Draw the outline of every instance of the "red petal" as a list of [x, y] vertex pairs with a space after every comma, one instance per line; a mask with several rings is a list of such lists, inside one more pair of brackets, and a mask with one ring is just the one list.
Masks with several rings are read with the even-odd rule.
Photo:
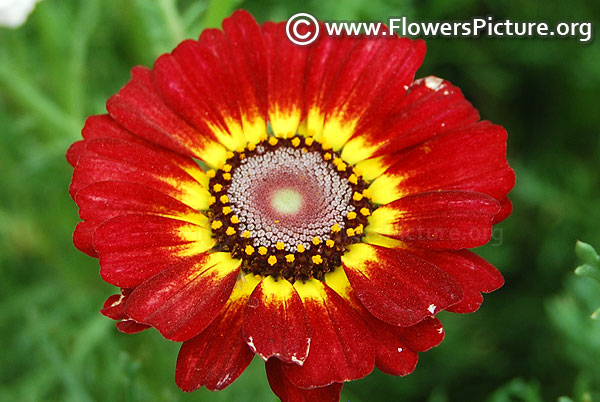
[[247, 275], [238, 281], [229, 300], [222, 310], [221, 314], [201, 333], [183, 344], [178, 356], [175, 379], [178, 386], [186, 392], [192, 391], [202, 386], [206, 386], [210, 390], [221, 390], [234, 381], [245, 369], [251, 361], [254, 355], [243, 339], [241, 330], [243, 313], [247, 300], [258, 280], [251, 275]]
[[339, 402], [340, 396], [343, 385], [342, 383], [334, 383], [328, 386], [317, 388], [305, 389], [295, 386], [284, 374], [280, 361], [275, 358], [271, 358], [266, 363], [266, 371], [269, 384], [274, 392], [281, 400], [281, 402]]
[[228, 253], [214, 253], [198, 256], [157, 274], [134, 289], [127, 301], [125, 309], [128, 316], [139, 322], [151, 325], [160, 331], [163, 336], [174, 341], [185, 341], [193, 337], [206, 328], [219, 313], [229, 297], [236, 281], [239, 270], [240, 261], [231, 259]]
[[[335, 37], [327, 35], [321, 35], [316, 41], [311, 50], [307, 67], [305, 90], [305, 109], [307, 113], [306, 122], [307, 133], [311, 136], [318, 137], [322, 135], [324, 120], [324, 116], [331, 92], [341, 67], [347, 58], [350, 51], [358, 42], [357, 38], [343, 37]], [[322, 31], [325, 26], [321, 26]]]
[[159, 272], [180, 262], [188, 257], [200, 254], [210, 249], [214, 244], [209, 230], [192, 223], [153, 215], [126, 215], [114, 218], [101, 225], [94, 233], [94, 247], [100, 256], [101, 274], [104, 280], [117, 286], [126, 287], [134, 287]]
[[269, 121], [276, 136], [289, 137], [295, 135], [303, 113], [305, 73], [308, 51], [308, 47], [294, 45], [287, 37], [285, 31], [285, 23], [276, 23], [267, 22], [261, 26], [263, 34], [268, 65], [268, 103]]
[[131, 291], [130, 289], [126, 289], [122, 294], [118, 294], [112, 295], [108, 297], [100, 311], [105, 316], [114, 320], [118, 320], [128, 318], [125, 313], [124, 306], [124, 301]]
[[125, 181], [140, 184], [169, 195], [196, 209], [207, 209], [210, 195], [203, 185], [189, 173], [151, 149], [134, 143], [115, 139], [104, 138], [86, 142], [86, 151], [79, 159], [70, 188], [70, 194], [74, 198], [78, 191], [92, 183], [106, 181]]
[[434, 249], [457, 249], [478, 247], [490, 241], [493, 219], [500, 209], [499, 204], [495, 199], [481, 193], [458, 191], [440, 191], [411, 195], [400, 199], [376, 209], [369, 218], [368, 231], [384, 235], [394, 239], [404, 241], [421, 248]]
[[[407, 89], [406, 94], [395, 107], [390, 119], [374, 122], [370, 128], [348, 142], [343, 151], [342, 156], [348, 161], [353, 163], [371, 158], [357, 165], [368, 180], [372, 180], [384, 171], [396, 161], [395, 153], [421, 143], [431, 138], [458, 128], [467, 127], [480, 119], [477, 111], [465, 98], [460, 90], [448, 82], [436, 77], [431, 76], [414, 81]], [[372, 161], [377, 161], [377, 170], [372, 167], [364, 169], [363, 165], [372, 165]]]
[[[506, 162], [506, 132], [502, 127], [486, 122], [480, 122], [467, 128], [459, 129], [435, 138], [405, 152], [396, 155], [396, 162], [382, 175], [375, 180], [370, 187], [375, 202], [385, 204], [404, 196], [422, 192], [444, 190], [459, 190], [481, 192], [499, 200], [505, 196], [515, 184], [515, 174]], [[389, 190], [395, 188], [394, 192]]]
[[[236, 100], [236, 94], [231, 91], [219, 61], [211, 51], [196, 41], [189, 40], [182, 43], [170, 54], [163, 55], [154, 63], [153, 78], [157, 89], [170, 107], [202, 133], [216, 141], [221, 142], [230, 149], [236, 149], [245, 146], [246, 142], [241, 126], [242, 122]], [[224, 99], [229, 94], [232, 100]], [[230, 106], [235, 105], [235, 110]]]
[[393, 326], [374, 317], [363, 305], [358, 298], [356, 292], [352, 287], [343, 269], [339, 268], [326, 275], [326, 282], [358, 312], [367, 325], [372, 335], [373, 339], [378, 340], [374, 344], [376, 357], [375, 364], [381, 370], [389, 374], [403, 376], [411, 373], [417, 364], [418, 358], [416, 351], [424, 351], [436, 346], [442, 341], [444, 334], [443, 329], [438, 320], [432, 317], [426, 317], [420, 322], [412, 326], [406, 327]]
[[151, 144], [143, 140], [118, 124], [110, 115], [105, 114], [103, 115], [94, 115], [87, 118], [84, 127], [82, 131], [82, 135], [85, 140], [89, 141], [102, 138], [109, 138], [118, 139], [131, 142], [140, 141], [146, 144]]
[[386, 248], [363, 243], [349, 246], [349, 250], [342, 258], [343, 266], [349, 281], [361, 302], [371, 314], [385, 322], [400, 326], [411, 326], [461, 300], [462, 296], [461, 290], [451, 276], [437, 267], [403, 250]]
[[375, 364], [377, 368], [387, 374], [398, 376], [404, 376], [413, 372], [416, 367], [418, 360], [418, 354], [407, 345], [402, 337], [398, 333], [399, 328], [388, 324], [375, 318], [367, 312], [363, 318], [367, 324], [372, 335], [377, 340], [375, 343], [375, 351], [376, 357]]
[[507, 218], [511, 214], [513, 210], [513, 206], [511, 200], [506, 197], [500, 200], [500, 202], [501, 210], [495, 216], [492, 224], [496, 224], [501, 222]]
[[406, 250], [409, 252], [419, 256], [442, 269], [452, 276], [456, 282], [462, 289], [464, 297], [460, 302], [448, 308], [449, 311], [460, 313], [468, 313], [476, 311], [480, 306], [483, 300], [481, 293], [486, 293], [494, 291], [504, 284], [504, 280], [501, 274], [490, 264], [482, 258], [467, 250], [451, 251], [439, 251], [423, 250], [414, 248]]
[[169, 161], [173, 164], [181, 168], [196, 179], [201, 182], [205, 179], [203, 172], [195, 161], [189, 157], [152, 143], [145, 140], [135, 135], [121, 126], [108, 115], [95, 115], [88, 118], [82, 131], [82, 135], [87, 142], [95, 139], [110, 138], [121, 140], [130, 143], [134, 143], [150, 149], [153, 152], [158, 154]]
[[374, 337], [377, 341], [376, 350], [376, 366], [385, 373], [392, 375], [402, 376], [410, 374], [415, 368], [418, 361], [418, 352], [426, 351], [440, 344], [444, 337], [444, 333], [442, 325], [436, 318], [430, 317], [426, 318], [419, 323], [409, 327], [397, 327], [390, 325], [371, 317], [371, 319], [365, 318]]
[[80, 156], [84, 153], [85, 149], [85, 142], [83, 141], [77, 141], [70, 146], [66, 154], [66, 158], [68, 162], [71, 166], [75, 167]]
[[[408, 86], [412, 81], [425, 56], [425, 42], [421, 40], [411, 40], [407, 38], [399, 38], [394, 36], [383, 40], [370, 38], [365, 38], [353, 49], [341, 71], [334, 91], [341, 90], [332, 94], [330, 106], [325, 118], [324, 138], [331, 136], [338, 137], [339, 133], [329, 133], [328, 129], [330, 121], [332, 130], [336, 130], [339, 123], [345, 131], [343, 141], [347, 140], [351, 137], [367, 138], [371, 135], [380, 135], [372, 131], [380, 127], [382, 121], [387, 121], [394, 107], [402, 98]], [[343, 145], [342, 141], [337, 141], [334, 146]], [[343, 127], [350, 122], [350, 127]], [[353, 164], [354, 160], [348, 159]]]
[[404, 328], [388, 324], [374, 317], [362, 304], [358, 298], [355, 291], [351, 286], [343, 270], [338, 268], [332, 273], [327, 275], [327, 283], [331, 283], [332, 276], [338, 277], [345, 283], [341, 285], [346, 289], [338, 293], [347, 300], [352, 307], [358, 312], [366, 324], [374, 340], [375, 362], [376, 367], [388, 374], [402, 376], [410, 374], [415, 368], [418, 361], [418, 354], [406, 344], [404, 339], [399, 332], [403, 330], [409, 333], [411, 329], [419, 325]]
[[348, 303], [326, 285], [319, 281], [312, 279], [303, 283], [297, 280], [294, 285], [303, 302], [308, 317], [312, 335], [309, 354], [303, 366], [292, 364], [284, 364], [284, 371], [289, 380], [297, 386], [303, 388], [322, 387], [337, 382], [342, 382], [361, 378], [370, 373], [374, 365], [373, 341], [370, 336], [367, 328], [360, 317]]
[[256, 22], [250, 14], [243, 10], [237, 10], [230, 18], [226, 18], [223, 22], [223, 32], [213, 29], [203, 31], [199, 41], [212, 50], [216, 56], [220, 58], [223, 68], [227, 75], [227, 81], [231, 83], [236, 92], [245, 135], [248, 141], [256, 143], [261, 135], [266, 134], [267, 109], [267, 63], [262, 35]]
[[270, 276], [263, 280], [255, 289], [250, 298], [244, 314], [244, 323], [243, 328], [244, 338], [250, 347], [265, 361], [273, 356], [287, 362], [301, 364], [305, 361], [308, 354], [310, 343], [310, 329], [302, 301], [291, 283], [284, 279], [275, 280]]
[[397, 333], [412, 350], [419, 352], [425, 352], [440, 344], [444, 338], [444, 330], [440, 321], [433, 317], [428, 317], [417, 324], [409, 327], [397, 327], [395, 330]]
[[139, 332], [150, 327], [149, 325], [139, 323], [129, 318], [125, 312], [125, 305], [127, 298], [131, 293], [131, 289], [122, 289], [122, 294], [112, 295], [106, 300], [102, 309], [100, 312], [104, 315], [114, 320], [121, 320], [115, 324], [117, 328], [120, 332], [122, 332], [130, 334]]
[[347, 56], [338, 74], [330, 92], [329, 100], [324, 111], [325, 117], [322, 137], [322, 141], [332, 146], [334, 150], [340, 149], [350, 137], [356, 134], [360, 135], [376, 121], [385, 119], [395, 104], [404, 92], [404, 88], [412, 81], [415, 73], [424, 58], [425, 46], [422, 40], [413, 41], [407, 38], [390, 37], [385, 39], [361, 37]]
[[131, 72], [132, 77], [129, 83], [109, 99], [106, 106], [111, 116], [120, 124], [137, 135], [149, 141], [188, 156], [202, 159], [209, 164], [216, 165], [221, 161], [225, 160], [225, 149], [211, 138], [204, 136], [176, 115], [162, 100], [153, 86], [150, 69], [142, 67], [134, 67]]
[[116, 323], [116, 326], [119, 331], [128, 334], [132, 334], [140, 332], [151, 327], [148, 325], [139, 323], [134, 320], [130, 319], [125, 319]]
[[95, 258], [98, 258], [98, 255], [96, 251], [93, 246], [93, 234], [97, 228], [97, 225], [88, 224], [85, 222], [79, 222], [76, 226], [73, 235], [73, 242], [76, 248], [88, 255]]
[[[108, 181], [94, 183], [77, 192], [75, 200], [80, 208], [80, 217], [85, 220], [77, 225], [74, 235], [74, 242], [77, 248], [93, 256], [97, 256], [92, 244], [92, 235], [100, 224], [114, 217], [134, 213], [146, 213], [177, 218], [201, 225], [206, 224], [207, 218], [192, 208], [169, 196], [160, 192], [144, 186], [132, 183]], [[93, 250], [93, 254], [88, 252]]]
[[235, 87], [217, 54], [206, 46], [196, 41], [189, 40], [182, 43], [174, 50], [173, 55], [194, 90], [206, 101], [202, 106], [198, 105], [193, 110], [185, 109], [180, 112], [185, 113], [192, 113], [192, 121], [204, 118], [207, 124], [214, 130], [227, 132], [237, 137], [239, 133], [243, 133], [242, 120], [236, 87]]

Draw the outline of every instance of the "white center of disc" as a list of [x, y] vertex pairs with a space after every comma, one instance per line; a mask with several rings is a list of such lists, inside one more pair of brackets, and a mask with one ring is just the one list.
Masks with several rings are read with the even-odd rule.
[[273, 195], [271, 199], [271, 205], [274, 210], [282, 214], [294, 214], [299, 211], [303, 204], [303, 196], [297, 191], [293, 189], [285, 188], [286, 189], [277, 190]]

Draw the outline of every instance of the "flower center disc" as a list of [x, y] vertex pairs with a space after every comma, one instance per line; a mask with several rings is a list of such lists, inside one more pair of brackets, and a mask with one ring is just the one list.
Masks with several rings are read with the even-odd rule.
[[324, 274], [340, 265], [340, 258], [348, 245], [359, 241], [373, 206], [364, 195], [366, 183], [343, 162], [334, 152], [324, 149], [310, 138], [279, 139], [271, 137], [236, 153], [230, 152], [226, 163], [217, 171], [208, 171], [210, 189], [213, 195], [209, 215], [217, 249], [230, 252], [234, 257], [243, 259], [242, 270], [262, 275], [282, 276], [289, 280], [314, 278], [322, 279]]
[[272, 208], [283, 215], [287, 215], [296, 214], [304, 204], [304, 200], [302, 195], [297, 190], [284, 188], [285, 189], [276, 190], [271, 199], [271, 204]]

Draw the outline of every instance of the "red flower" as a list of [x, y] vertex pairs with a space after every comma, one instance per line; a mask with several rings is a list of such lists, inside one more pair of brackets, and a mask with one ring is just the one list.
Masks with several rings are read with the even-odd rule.
[[223, 30], [205, 30], [198, 41], [186, 40], [171, 53], [159, 57], [152, 69], [134, 67], [131, 81], [107, 102], [108, 115], [89, 117], [83, 130], [84, 139], [72, 145], [66, 157], [75, 168], [70, 191], [84, 220], [75, 227], [74, 242], [79, 249], [100, 260], [101, 278], [122, 289], [122, 294], [109, 297], [102, 311], [124, 332], [133, 333], [152, 326], [170, 340], [184, 342], [177, 361], [176, 382], [186, 392], [204, 386], [212, 390], [224, 389], [241, 374], [256, 354], [265, 361], [270, 386], [283, 401], [338, 400], [343, 383], [369, 374], [375, 366], [392, 375], [408, 375], [415, 367], [418, 353], [440, 344], [444, 330], [434, 315], [442, 310], [464, 313], [477, 310], [482, 301], [481, 292], [491, 292], [503, 284], [502, 276], [488, 263], [466, 249], [488, 243], [493, 224], [509, 216], [512, 207], [506, 196], [514, 184], [514, 174], [506, 161], [506, 130], [483, 120], [457, 87], [437, 77], [412, 80], [425, 54], [424, 41], [401, 38], [333, 38], [324, 36], [310, 46], [298, 47], [285, 38], [284, 23], [257, 25], [251, 15], [240, 10], [223, 22]]

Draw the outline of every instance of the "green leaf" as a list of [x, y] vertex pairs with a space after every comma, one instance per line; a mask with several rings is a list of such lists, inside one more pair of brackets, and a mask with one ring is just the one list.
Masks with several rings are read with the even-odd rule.
[[575, 269], [575, 273], [578, 275], [582, 276], [586, 276], [594, 278], [600, 282], [600, 268], [597, 268], [599, 267], [588, 264], [583, 264]]
[[600, 269], [600, 257], [595, 250], [591, 245], [580, 241], [577, 241], [575, 249], [576, 254], [580, 260], [586, 263], [594, 266]]
[[540, 386], [537, 382], [533, 381], [527, 382], [520, 378], [515, 378], [508, 383], [496, 390], [489, 398], [486, 402], [511, 402], [517, 400], [520, 402], [542, 402]]
[[575, 251], [577, 255], [584, 263], [584, 264], [576, 268], [575, 273], [581, 276], [586, 276], [594, 278], [600, 282], [600, 258], [594, 248], [590, 245], [581, 241], [577, 241]]
[[[594, 248], [590, 245], [581, 241], [577, 241], [575, 251], [579, 259], [583, 260], [584, 264], [575, 268], [575, 274], [581, 276], [585, 276], [593, 278], [599, 282], [600, 282], [600, 258]], [[598, 319], [600, 315], [600, 307], [591, 314], [591, 318], [594, 320]]]

